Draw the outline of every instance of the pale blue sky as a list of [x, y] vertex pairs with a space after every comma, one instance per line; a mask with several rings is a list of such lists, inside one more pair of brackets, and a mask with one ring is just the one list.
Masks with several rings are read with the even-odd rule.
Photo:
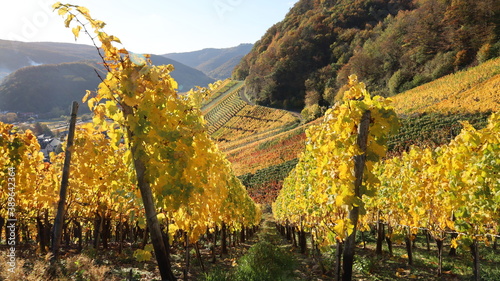
[[[269, 27], [282, 20], [288, 11], [299, 0], [143, 0], [139, 1], [121, 0], [70, 0], [61, 2], [84, 6], [90, 10], [92, 16], [107, 23], [105, 31], [120, 38], [125, 47], [133, 52], [158, 54], [199, 50], [205, 48], [222, 48], [235, 46], [241, 43], [253, 43], [259, 39]], [[63, 19], [49, 8], [57, 1], [50, 0], [0, 0], [0, 39], [30, 41], [75, 42], [70, 29], [64, 28]], [[89, 44], [88, 40], [82, 37], [77, 43]]]

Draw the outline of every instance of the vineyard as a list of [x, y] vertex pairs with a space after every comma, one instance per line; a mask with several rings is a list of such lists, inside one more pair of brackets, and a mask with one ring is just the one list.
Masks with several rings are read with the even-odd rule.
[[215, 86], [213, 91], [209, 92], [202, 102], [201, 104], [202, 108], [202, 113], [206, 113], [203, 109], [204, 108], [209, 107], [209, 104], [214, 104], [216, 99], [225, 94], [229, 92], [231, 88], [232, 87], [238, 83], [237, 81], [233, 81], [229, 79], [227, 79], [223, 81], [219, 81], [220, 84], [219, 84]]
[[354, 254], [356, 230], [377, 228], [377, 253], [381, 253], [382, 240], [387, 240], [392, 255], [391, 240], [402, 239], [406, 242], [408, 264], [413, 266], [412, 242], [417, 234], [423, 231], [437, 243], [439, 261], [437, 274], [442, 275], [443, 241], [450, 239], [451, 248], [457, 248], [459, 244], [470, 248], [474, 262], [473, 271], [476, 280], [480, 280], [480, 260], [479, 245], [491, 243], [500, 231], [500, 180], [499, 175], [500, 121], [498, 115], [492, 114], [485, 129], [477, 130], [465, 121], [461, 132], [448, 144], [434, 149], [413, 147], [398, 157], [382, 160], [386, 152], [387, 137], [395, 127], [394, 112], [385, 100], [379, 97], [371, 98], [362, 84], [357, 84], [355, 78], [351, 78], [351, 88], [344, 99], [344, 104], [327, 113], [324, 122], [307, 130], [306, 148], [295, 168], [284, 181], [283, 187], [273, 207], [273, 213], [281, 224], [284, 232], [291, 228], [298, 233], [298, 243], [304, 253], [306, 233], [310, 233], [317, 248], [336, 247], [335, 275], [344, 280], [351, 280]]
[[492, 112], [478, 112], [474, 113], [459, 113], [453, 114], [427, 113], [410, 117], [404, 118], [400, 120], [401, 125], [398, 133], [388, 139], [388, 152], [389, 156], [399, 155], [405, 151], [409, 151], [412, 146], [427, 147], [435, 148], [447, 144], [459, 134], [463, 127], [461, 122], [467, 121], [477, 129], [483, 128], [487, 125], [487, 121]]
[[493, 59], [473, 68], [449, 75], [400, 94], [393, 97], [395, 105], [395, 109], [398, 114], [405, 114], [429, 112], [454, 113], [467, 113], [491, 111], [495, 112], [500, 110], [500, 58]]
[[[411, 145], [428, 146], [436, 147], [447, 143], [460, 132], [461, 126], [459, 121], [466, 120], [475, 125], [484, 126], [490, 113], [498, 109], [500, 93], [497, 92], [499, 68], [500, 59], [495, 59], [468, 70], [450, 75], [393, 97], [396, 112], [403, 115], [401, 121], [401, 131], [395, 136], [391, 136], [389, 142], [389, 154], [398, 153], [408, 149]], [[254, 122], [248, 119], [263, 118], [249, 111], [248, 118], [241, 118], [243, 110], [230, 118], [224, 119], [227, 125], [214, 132], [211, 136], [218, 141], [219, 146], [227, 155], [237, 174], [255, 173], [260, 170], [294, 159], [304, 147], [305, 133], [300, 137], [296, 136], [286, 137], [294, 134], [297, 127], [303, 132], [310, 124], [295, 126], [284, 127], [277, 123], [275, 129], [268, 129], [265, 124]], [[267, 110], [265, 119], [275, 119], [272, 108]], [[452, 100], [463, 103], [462, 107], [455, 104], [448, 107], [444, 106], [447, 102]], [[244, 109], [250, 109], [248, 104]], [[470, 102], [471, 97], [476, 100]]]
[[[234, 146], [242, 142], [248, 143], [255, 141], [255, 137], [263, 138], [272, 135], [281, 130], [286, 130], [292, 125], [297, 123], [298, 119], [289, 112], [282, 110], [273, 109], [261, 106], [247, 104], [240, 96], [240, 89], [241, 91], [244, 83], [236, 81], [224, 80], [203, 103], [202, 111], [207, 122], [209, 134], [226, 150], [229, 149], [228, 145]], [[252, 139], [247, 139], [247, 137], [252, 137]]]
[[[67, 266], [59, 259], [72, 251], [81, 252], [92, 249], [94, 254], [109, 250], [113, 240], [118, 256], [126, 251], [140, 263], [156, 257], [159, 274], [163, 280], [175, 280], [180, 276], [189, 277], [190, 249], [196, 249], [196, 255], [201, 262], [200, 245], [211, 244], [212, 261], [216, 260], [216, 245], [220, 245], [221, 254], [228, 253], [229, 245], [243, 242], [256, 231], [261, 215], [260, 209], [248, 195], [240, 180], [234, 174], [229, 163], [211, 140], [206, 129], [198, 101], [203, 94], [214, 89], [200, 89], [181, 95], [175, 91], [177, 83], [169, 76], [173, 66], [154, 66], [147, 56], [140, 57], [130, 54], [126, 49], [114, 47], [121, 42], [117, 37], [106, 34], [102, 29], [104, 23], [92, 18], [86, 8], [58, 3], [53, 6], [64, 19], [67, 27], [73, 24], [73, 34], [77, 37], [82, 33], [90, 36], [91, 28], [102, 47], [97, 49], [108, 72], [96, 92], [88, 91], [83, 98], [93, 113], [93, 122], [75, 128], [76, 114], [79, 105], [74, 102], [71, 125], [65, 153], [50, 155], [50, 162], [44, 162], [37, 139], [30, 131], [20, 132], [12, 125], [0, 124], [0, 153], [3, 157], [0, 168], [0, 182], [8, 191], [1, 194], [0, 229], [5, 229], [6, 242], [9, 246], [9, 266], [3, 275], [10, 280], [44, 279], [55, 280], [63, 276]], [[49, 264], [45, 272], [38, 272], [39, 276], [31, 277], [29, 267], [15, 262], [28, 252], [41, 254], [50, 253]], [[173, 263], [171, 254], [176, 251], [183, 251], [186, 257], [180, 266]], [[118, 276], [99, 277], [114, 280]]]
[[286, 161], [295, 159], [302, 146], [302, 141], [304, 137], [304, 125], [299, 124], [300, 120], [293, 114], [287, 111], [247, 104], [240, 96], [239, 92], [243, 86], [241, 82], [225, 80], [215, 87], [211, 94], [205, 98], [202, 109], [210, 135], [217, 143], [219, 148], [227, 155], [228, 159], [233, 165], [233, 169], [237, 175], [256, 172], [257, 170], [281, 163]]
[[216, 96], [210, 103], [206, 104], [202, 110], [204, 113], [204, 117], [208, 124], [208, 133], [212, 134], [220, 128], [225, 125], [225, 123], [241, 110], [246, 104], [243, 100], [239, 98], [239, 90], [242, 88], [243, 84], [242, 82], [238, 82], [233, 85], [228, 87], [224, 87], [220, 90], [225, 91], [220, 94], [216, 94], [210, 95], [211, 97]]
[[[251, 256], [266, 252], [273, 257], [264, 266], [270, 266], [282, 258], [287, 267], [294, 264], [288, 254], [296, 250], [301, 259], [309, 259], [301, 274], [314, 271], [318, 280], [385, 280], [398, 278], [428, 280], [498, 280], [500, 276], [498, 249], [500, 234], [500, 119], [500, 59], [491, 60], [468, 71], [451, 75], [388, 99], [370, 95], [365, 85], [352, 74], [342, 102], [326, 110], [324, 117], [305, 124], [292, 112], [248, 104], [240, 95], [245, 86], [243, 82], [228, 79], [181, 94], [176, 91], [177, 84], [170, 75], [173, 66], [154, 66], [147, 55], [136, 55], [123, 48], [118, 38], [103, 32], [104, 23], [91, 17], [85, 7], [57, 3], [53, 6], [77, 38], [82, 34], [92, 37], [108, 73], [95, 92], [88, 90], [82, 100], [94, 114], [92, 122], [75, 126], [78, 105], [74, 104], [70, 129], [62, 154], [50, 154], [50, 162], [45, 162], [36, 137], [30, 130], [22, 131], [13, 125], [0, 123], [0, 183], [4, 191], [0, 196], [0, 234], [4, 255], [0, 280], [203, 280], [231, 280], [209, 278], [208, 268], [225, 277], [230, 268], [238, 268], [241, 280], [252, 274], [244, 271]], [[280, 251], [281, 240], [258, 228], [275, 223], [275, 230], [294, 246], [288, 251]], [[428, 254], [437, 257], [424, 265], [416, 242], [426, 246]], [[110, 270], [103, 258], [120, 263], [123, 268]], [[393, 270], [379, 278], [374, 277], [375, 267]], [[417, 272], [415, 268], [433, 268], [425, 273]], [[453, 258], [465, 268], [459, 272]], [[445, 248], [450, 251], [450, 258], [444, 254]], [[267, 280], [258, 274], [255, 280]], [[289, 278], [294, 273], [282, 273]]]
[[[411, 145], [436, 147], [448, 143], [459, 133], [462, 127], [459, 121], [468, 121], [478, 128], [485, 126], [488, 116], [498, 108], [500, 93], [492, 96], [488, 94], [498, 90], [498, 82], [494, 83], [498, 77], [500, 59], [494, 59], [468, 70], [444, 77], [393, 97], [395, 111], [401, 116], [401, 125], [399, 133], [389, 138], [388, 145], [389, 155], [398, 154], [409, 149]], [[282, 149], [283, 144], [278, 136], [255, 134], [243, 139], [220, 144], [219, 147], [226, 152], [238, 175], [249, 173], [253, 174], [260, 170], [294, 159], [304, 148], [305, 133], [300, 137], [286, 143], [286, 149]], [[441, 99], [461, 101], [468, 101], [473, 96], [482, 95], [473, 102], [463, 102], [464, 106], [462, 110], [456, 110], [446, 107], [441, 107], [442, 103], [436, 103]], [[294, 134], [294, 129], [285, 132], [277, 130], [282, 139], [289, 139], [283, 135]], [[303, 131], [310, 125], [305, 124], [298, 127]], [[273, 149], [262, 149], [271, 145]], [[277, 179], [270, 179], [270, 184]], [[318, 123], [318, 119], [310, 124]], [[289, 151], [287, 156], [285, 151]], [[279, 153], [275, 151], [284, 151]]]
[[274, 109], [256, 105], [247, 105], [234, 115], [218, 130], [214, 132], [211, 136], [219, 142], [224, 149], [229, 149], [229, 147], [226, 143], [233, 146], [247, 137], [251, 136], [264, 138], [273, 134], [281, 130], [287, 130], [290, 126], [298, 123], [297, 118], [287, 111]]
[[303, 129], [300, 127], [295, 129], [270, 136], [263, 139], [248, 143], [234, 149], [224, 151], [232, 164], [236, 174], [239, 175], [250, 173], [254, 173], [261, 169], [280, 164], [286, 161], [296, 159], [298, 155], [303, 148], [303, 143], [305, 136]]

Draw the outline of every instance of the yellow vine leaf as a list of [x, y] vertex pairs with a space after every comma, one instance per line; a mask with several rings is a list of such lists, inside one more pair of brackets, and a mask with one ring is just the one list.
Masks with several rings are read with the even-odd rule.
[[139, 262], [150, 261], [152, 257], [152, 255], [151, 251], [139, 249], [137, 249], [133, 254], [135, 259]]
[[81, 13], [82, 14], [87, 15], [89, 14], [89, 10], [87, 8], [82, 6], [78, 6], [77, 8], [76, 6], [77, 11]]
[[79, 36], [79, 35], [81, 28], [81, 26], [77, 25], [79, 26], [74, 26], [76, 27], [72, 28], [72, 32], [74, 35], [76, 41], [77, 39]]
[[68, 16], [66, 18], [65, 23], [65, 27], [68, 28], [69, 28], [69, 26], [71, 22], [74, 18], [75, 16], [72, 14], [68, 14]]

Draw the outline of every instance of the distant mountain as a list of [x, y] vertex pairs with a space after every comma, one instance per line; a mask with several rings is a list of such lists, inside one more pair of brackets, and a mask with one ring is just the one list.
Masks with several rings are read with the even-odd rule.
[[[34, 43], [0, 40], [0, 110], [41, 113], [59, 113], [61, 108], [65, 103], [70, 104], [72, 99], [81, 100], [85, 93], [86, 89], [95, 90], [100, 81], [96, 74], [94, 69], [101, 69], [100, 60], [95, 47], [87, 45], [49, 42]], [[155, 65], [173, 64], [175, 68], [171, 75], [178, 83], [180, 92], [186, 91], [196, 86], [206, 86], [214, 80], [200, 71], [168, 58], [152, 54], [151, 59]]]
[[154, 65], [163, 65], [172, 64], [175, 69], [171, 74], [173, 78], [177, 81], [179, 87], [178, 91], [182, 92], [186, 92], [195, 87], [196, 86], [206, 87], [210, 83], [214, 82], [214, 79], [209, 77], [199, 70], [195, 69], [175, 60], [171, 59], [158, 55], [151, 55], [151, 59]]
[[[69, 115], [71, 102], [75, 100], [81, 103], [81, 100], [84, 95], [86, 90], [95, 90], [100, 81], [94, 70], [95, 69], [104, 77], [105, 75], [102, 67], [91, 61], [84, 62], [76, 62], [56, 64], [48, 64], [24, 67], [7, 76], [0, 86], [0, 110], [5, 110], [19, 112], [31, 112], [36, 113], [44, 117], [58, 117], [62, 115]], [[81, 106], [78, 113], [89, 113], [88, 106]]]
[[35, 42], [31, 43], [15, 41], [1, 40], [0, 38], [0, 69], [12, 72], [22, 67], [43, 64], [54, 64], [87, 60], [97, 59], [98, 56], [94, 47], [88, 45], [64, 43], [40, 42]]
[[42, 64], [55, 64], [67, 62], [71, 62], [96, 59], [98, 58], [95, 48], [85, 45], [79, 44], [57, 43], [41, 42], [33, 43], [29, 43], [14, 41], [0, 40], [0, 82], [9, 74], [23, 67], [30, 66], [34, 66]]
[[214, 48], [209, 48], [197, 51], [189, 52], [164, 54], [163, 56], [180, 62], [203, 72], [210, 77], [219, 80], [229, 78], [234, 68], [239, 62], [252, 48], [253, 44], [241, 44], [235, 47], [218, 49]]
[[371, 94], [391, 96], [451, 73], [473, 66], [500, 55], [500, 0], [457, 0], [451, 1], [429, 0], [299, 0], [282, 21], [269, 28], [264, 36], [256, 42], [251, 52], [244, 57], [233, 73], [233, 78], [245, 81], [246, 95], [259, 104], [301, 111], [304, 107], [315, 108], [324, 108], [335, 103], [340, 96], [350, 74], [357, 74], [359, 79], [365, 82]]

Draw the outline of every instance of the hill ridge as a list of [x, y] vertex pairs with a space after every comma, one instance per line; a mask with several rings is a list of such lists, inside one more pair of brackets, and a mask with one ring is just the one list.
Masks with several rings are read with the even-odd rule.
[[243, 57], [245, 55], [251, 50], [253, 44], [247, 43], [243, 43], [237, 46], [226, 48], [206, 48], [201, 50], [189, 52], [183, 52], [163, 54], [162, 56], [173, 59], [203, 72], [210, 77], [219, 80], [230, 78], [232, 72], [235, 67]]
[[[64, 83], [67, 91], [73, 93], [80, 92], [80, 97], [76, 99], [76, 94], [70, 94], [69, 106], [73, 99], [80, 100], [85, 94], [85, 90], [91, 90], [96, 89], [100, 81], [92, 68], [88, 68], [87, 62], [94, 64], [96, 69], [103, 69], [98, 64], [101, 60], [94, 46], [79, 44], [47, 42], [37, 42], [33, 43], [4, 40], [0, 40], [0, 110], [4, 111], [27, 112], [34, 112], [40, 114], [46, 114], [52, 112], [50, 117], [59, 117], [61, 112], [61, 104], [52, 99], [32, 99], [29, 97], [44, 96], [50, 96], [53, 91], [58, 92], [57, 83]], [[151, 55], [152, 62], [157, 65], [174, 64], [174, 71], [170, 74], [178, 83], [180, 92], [184, 92], [196, 86], [205, 86], [215, 81], [200, 71], [168, 58], [156, 55]], [[66, 67], [65, 63], [74, 63], [81, 62], [74, 65], [72, 71], [79, 74], [79, 80], [93, 81], [83, 87], [77, 83], [77, 79], [73, 81], [64, 78], [64, 72], [54, 71], [43, 73], [46, 65], [53, 67], [58, 64], [60, 68]], [[42, 87], [31, 86], [32, 81], [36, 80], [34, 76], [44, 76], [43, 83], [50, 84]], [[68, 97], [60, 96], [66, 102]], [[46, 102], [53, 106], [45, 106]], [[33, 100], [39, 101], [34, 105]], [[16, 102], [16, 100], [23, 100], [23, 102]], [[89, 71], [84, 73], [81, 71]]]

